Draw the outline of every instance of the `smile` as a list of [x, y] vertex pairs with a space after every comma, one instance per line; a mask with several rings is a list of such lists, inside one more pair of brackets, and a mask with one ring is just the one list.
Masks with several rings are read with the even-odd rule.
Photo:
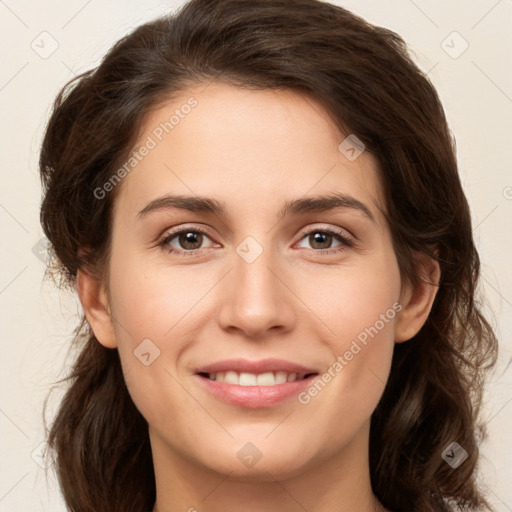
[[212, 380], [219, 382], [224, 382], [230, 384], [244, 386], [273, 386], [304, 379], [314, 374], [305, 374], [289, 373], [284, 371], [272, 372], [268, 372], [257, 374], [244, 372], [240, 373], [233, 371], [226, 371], [228, 372], [208, 373], [201, 373], [200, 375]]
[[[272, 373], [272, 377], [262, 377], [266, 374], [255, 375], [247, 374], [253, 383], [256, 378], [269, 379], [266, 384], [253, 384], [244, 384], [236, 383], [232, 384], [225, 381], [212, 380], [208, 376], [197, 374], [195, 376], [198, 380], [198, 384], [210, 395], [228, 404], [245, 408], [261, 408], [274, 406], [294, 397], [312, 385], [312, 380], [319, 375], [315, 373], [304, 377], [299, 380], [287, 381], [283, 383], [270, 384], [270, 379], [277, 380]], [[242, 373], [240, 377], [243, 383], [245, 378]], [[293, 379], [293, 374], [289, 376]]]

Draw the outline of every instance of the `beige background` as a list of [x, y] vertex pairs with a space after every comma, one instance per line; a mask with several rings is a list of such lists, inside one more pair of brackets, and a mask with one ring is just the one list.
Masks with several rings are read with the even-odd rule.
[[[55, 480], [50, 471], [48, 483], [36, 453], [43, 439], [42, 404], [52, 383], [64, 375], [70, 360], [65, 360], [78, 309], [77, 300], [67, 293], [58, 293], [43, 277], [44, 267], [37, 249], [42, 233], [38, 218], [40, 187], [37, 169], [38, 149], [51, 102], [62, 85], [76, 74], [97, 64], [111, 44], [132, 28], [183, 3], [178, 1], [92, 0], [49, 1], [0, 0], [0, 32], [2, 40], [2, 65], [0, 69], [1, 146], [0, 195], [0, 316], [2, 367], [0, 386], [0, 512], [38, 511], [64, 511]], [[373, 0], [340, 0], [336, 2], [372, 22], [397, 31], [409, 44], [420, 67], [428, 72], [439, 92], [456, 139], [461, 173], [474, 218], [474, 231], [482, 260], [482, 287], [488, 307], [492, 309], [501, 344], [500, 362], [489, 387], [484, 409], [490, 421], [490, 440], [485, 444], [480, 479], [489, 487], [490, 499], [498, 512], [512, 511], [511, 427], [512, 423], [512, 341], [512, 274], [510, 270], [512, 203], [512, 66], [512, 0], [447, 1], [399, 0], [380, 2]]]

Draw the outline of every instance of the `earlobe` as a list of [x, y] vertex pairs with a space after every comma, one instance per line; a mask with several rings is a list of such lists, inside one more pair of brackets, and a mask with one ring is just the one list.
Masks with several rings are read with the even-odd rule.
[[108, 299], [103, 283], [96, 277], [84, 270], [77, 271], [76, 289], [86, 317], [89, 324], [95, 336], [100, 343], [107, 348], [116, 348], [117, 346]]
[[417, 266], [420, 273], [420, 278], [416, 285], [409, 284], [405, 285], [402, 291], [401, 303], [403, 307], [398, 316], [395, 326], [395, 342], [400, 343], [411, 339], [418, 333], [428, 318], [438, 290], [440, 279], [440, 267], [438, 262], [432, 258], [423, 254], [417, 257]]

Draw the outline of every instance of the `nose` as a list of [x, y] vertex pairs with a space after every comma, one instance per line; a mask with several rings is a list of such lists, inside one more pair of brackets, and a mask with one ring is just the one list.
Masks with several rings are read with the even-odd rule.
[[234, 332], [238, 331], [248, 338], [264, 338], [269, 336], [270, 331], [285, 332], [292, 330], [295, 324], [297, 314], [296, 309], [298, 301], [295, 297], [293, 291], [293, 279], [283, 262], [279, 260], [278, 255], [271, 249], [263, 248], [261, 254], [253, 261], [246, 259], [235, 252], [233, 260], [233, 267], [224, 280], [220, 292], [220, 307], [217, 311], [218, 322], [222, 329]]

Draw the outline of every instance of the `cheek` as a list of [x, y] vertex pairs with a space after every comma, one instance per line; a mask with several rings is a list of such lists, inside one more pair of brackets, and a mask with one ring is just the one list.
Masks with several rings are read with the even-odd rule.
[[206, 293], [208, 286], [203, 280], [194, 279], [190, 268], [182, 271], [165, 267], [160, 263], [152, 266], [141, 258], [127, 258], [122, 261], [116, 266], [113, 261], [110, 279], [110, 289], [113, 303], [115, 307], [113, 311], [120, 324], [118, 329], [121, 343], [125, 342], [127, 338], [131, 338], [131, 343], [139, 343], [146, 338], [152, 339], [156, 344], [161, 344], [179, 330], [188, 313], [197, 305], [199, 299]]
[[[164, 404], [162, 402], [177, 385], [172, 378], [175, 374], [173, 362], [177, 359], [182, 348], [175, 333], [181, 327], [181, 323], [191, 306], [182, 280], [177, 274], [176, 279], [162, 279], [163, 272], [150, 271], [147, 264], [128, 251], [117, 250], [114, 244], [110, 265], [110, 280], [109, 287], [116, 338], [124, 376], [127, 388], [135, 404], [144, 417], [151, 418], [156, 417]], [[165, 405], [167, 410], [179, 409], [180, 393], [176, 393], [173, 402]]]
[[185, 424], [199, 421], [194, 416], [194, 409], [187, 394], [183, 390], [176, 367], [181, 355], [187, 345], [187, 339], [180, 330], [186, 322], [184, 318], [190, 306], [181, 293], [175, 294], [160, 281], [155, 284], [141, 274], [127, 279], [122, 279], [112, 291], [118, 321], [115, 330], [124, 378], [129, 393], [135, 405], [149, 424], [158, 425], [165, 431], [172, 431], [172, 418], [180, 417]]
[[313, 270], [297, 279], [295, 289], [317, 319], [321, 321], [329, 332], [328, 338], [333, 348], [338, 353], [347, 349], [347, 343], [359, 337], [364, 344], [366, 328], [370, 330], [375, 337], [375, 326], [380, 338], [393, 338], [393, 329], [399, 306], [401, 283], [400, 275], [396, 259], [390, 250], [345, 266], [327, 267], [321, 271]]
[[332, 427], [332, 435], [344, 435], [337, 421], [343, 417], [343, 423], [348, 428], [346, 413], [350, 411], [350, 422], [352, 426], [362, 423], [371, 416], [383, 392], [388, 378], [394, 347], [394, 330], [397, 317], [402, 308], [399, 302], [400, 292], [400, 275], [396, 260], [391, 253], [390, 258], [384, 258], [369, 264], [343, 269], [338, 269], [329, 276], [324, 275], [315, 281], [318, 286], [311, 287], [310, 298], [331, 333], [323, 339], [332, 355], [330, 363], [315, 385], [310, 387], [298, 400], [317, 414], [322, 415], [324, 408], [322, 404], [329, 403], [332, 416], [322, 419]]

